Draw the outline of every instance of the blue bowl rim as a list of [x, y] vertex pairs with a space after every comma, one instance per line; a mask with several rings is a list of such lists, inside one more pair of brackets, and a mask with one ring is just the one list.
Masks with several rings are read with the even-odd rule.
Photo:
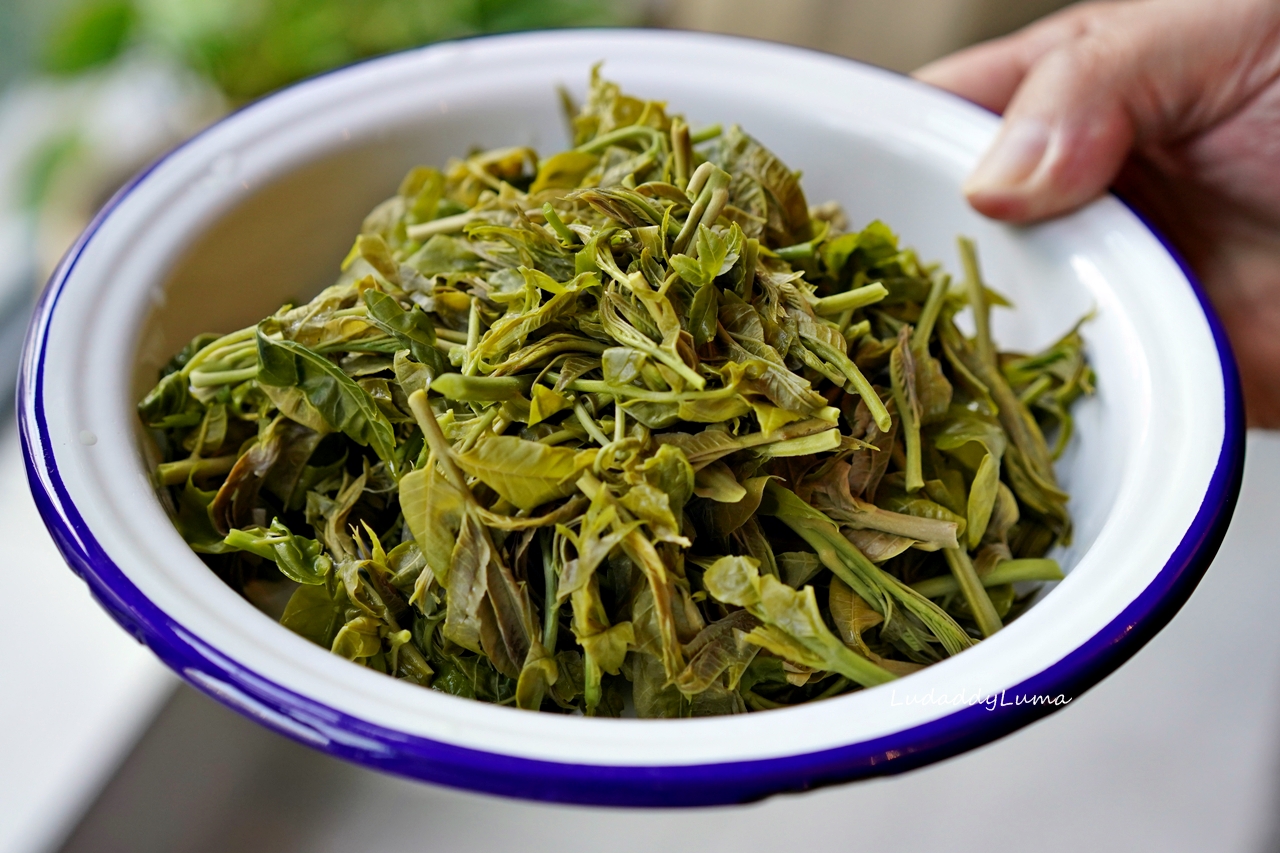
[[[1120, 666], [1163, 628], [1186, 602], [1214, 558], [1233, 514], [1244, 470], [1245, 418], [1238, 371], [1226, 333], [1201, 284], [1176, 248], [1129, 202], [1119, 199], [1159, 241], [1190, 283], [1210, 328], [1222, 370], [1225, 404], [1223, 445], [1200, 508], [1176, 549], [1151, 583], [1112, 621], [1058, 662], [1004, 692], [994, 712], [980, 704], [967, 706], [935, 720], [878, 738], [821, 751], [767, 759], [683, 766], [588, 765], [538, 760], [476, 750], [397, 731], [342, 712], [280, 686], [210, 648], [148, 599], [106, 554], [75, 507], [57, 469], [43, 407], [45, 339], [58, 300], [81, 255], [106, 218], [164, 161], [211, 129], [235, 116], [239, 109], [159, 157], [116, 192], [61, 260], [40, 298], [26, 336], [17, 393], [17, 415], [26, 473], [38, 510], [68, 565], [85, 581], [95, 599], [122, 627], [198, 690], [287, 737], [367, 767], [423, 781], [508, 797], [570, 804], [633, 807], [684, 807], [734, 804], [866, 778], [901, 773], [963, 753], [1014, 732], [1077, 698]], [[348, 66], [306, 79], [282, 91], [291, 91], [352, 68]], [[1061, 697], [1053, 703], [1016, 702], [1017, 697]], [[702, 37], [751, 42], [757, 40], [699, 33]], [[253, 108], [276, 97], [276, 93], [240, 109]], [[502, 40], [522, 35], [478, 36]]]

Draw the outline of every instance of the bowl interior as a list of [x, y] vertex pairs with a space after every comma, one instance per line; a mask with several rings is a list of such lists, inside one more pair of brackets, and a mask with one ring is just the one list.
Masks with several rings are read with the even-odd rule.
[[[1189, 283], [1156, 239], [1120, 203], [1108, 198], [1073, 216], [1033, 229], [1012, 229], [987, 221], [967, 208], [958, 187], [995, 131], [995, 119], [977, 108], [891, 73], [776, 45], [679, 33], [576, 32], [528, 35], [450, 44], [372, 62], [309, 82], [250, 107], [185, 145], [140, 180], [95, 230], [58, 286], [40, 343], [45, 380], [39, 403], [66, 493], [111, 562], [209, 663], [185, 674], [278, 726], [283, 698], [335, 710], [391, 731], [503, 754], [586, 764], [683, 765], [803, 754], [889, 736], [955, 713], [955, 703], [904, 701], [913, 696], [981, 697], [1018, 684], [1060, 663], [1115, 619], [1152, 583], [1190, 527], [1218, 462], [1225, 429], [1223, 379], [1212, 334]], [[288, 298], [306, 298], [333, 280], [365, 213], [395, 190], [406, 169], [481, 148], [523, 144], [549, 154], [568, 144], [556, 86], [582, 93], [591, 63], [606, 58], [605, 74], [639, 96], [664, 99], [695, 126], [737, 122], [799, 171], [810, 203], [841, 202], [854, 228], [881, 218], [922, 254], [958, 271], [957, 234], [976, 237], [987, 280], [1018, 306], [995, 314], [994, 333], [1003, 348], [1034, 350], [1054, 340], [1091, 309], [1097, 313], [1083, 330], [1098, 378], [1097, 395], [1076, 407], [1077, 433], [1058, 468], [1075, 522], [1075, 542], [1058, 555], [1070, 576], [997, 636], [965, 653], [889, 686], [788, 710], [726, 718], [674, 721], [600, 720], [523, 713], [408, 686], [330, 655], [261, 615], [208, 571], [169, 523], [149, 484], [148, 442], [133, 409], [169, 356], [200, 331], [225, 332], [255, 322]]]

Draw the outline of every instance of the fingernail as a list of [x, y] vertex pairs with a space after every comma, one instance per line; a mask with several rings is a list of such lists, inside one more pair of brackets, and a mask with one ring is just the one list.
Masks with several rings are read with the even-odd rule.
[[1005, 124], [991, 147], [965, 182], [963, 189], [966, 194], [1013, 189], [1032, 174], [1043, 158], [1049, 142], [1049, 126], [1041, 120], [1034, 118], [1019, 118]]

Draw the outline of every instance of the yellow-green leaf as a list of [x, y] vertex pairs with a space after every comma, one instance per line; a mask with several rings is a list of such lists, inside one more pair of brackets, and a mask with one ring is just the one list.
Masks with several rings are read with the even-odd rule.
[[459, 466], [470, 475], [479, 479], [508, 501], [521, 509], [531, 510], [548, 501], [572, 494], [578, 474], [593, 463], [596, 453], [593, 449], [581, 451], [529, 441], [512, 436], [491, 436], [478, 442], [471, 451], [455, 454]]

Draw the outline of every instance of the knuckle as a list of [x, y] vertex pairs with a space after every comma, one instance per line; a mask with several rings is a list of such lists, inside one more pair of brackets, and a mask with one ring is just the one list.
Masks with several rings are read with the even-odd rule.
[[1080, 3], [1069, 7], [1061, 13], [1060, 22], [1072, 38], [1080, 38], [1093, 33], [1106, 31], [1114, 25], [1118, 5], [1112, 0], [1090, 0], [1090, 2]]
[[1086, 79], [1111, 78], [1128, 66], [1139, 54], [1139, 46], [1133, 32], [1124, 28], [1108, 26], [1094, 26], [1085, 30], [1061, 47], [1057, 61], [1064, 65], [1067, 73]]

